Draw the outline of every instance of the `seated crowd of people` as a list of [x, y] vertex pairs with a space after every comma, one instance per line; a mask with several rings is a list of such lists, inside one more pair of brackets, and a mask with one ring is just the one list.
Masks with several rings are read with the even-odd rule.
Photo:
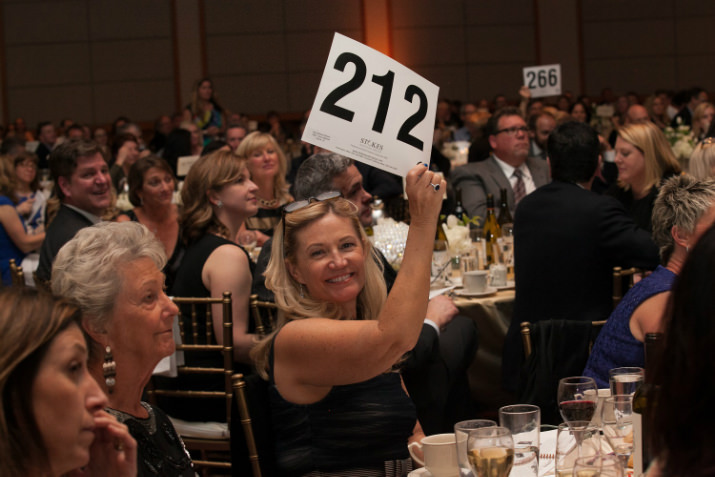
[[[110, 130], [61, 122], [62, 139], [51, 122], [40, 122], [34, 136], [20, 118], [6, 129], [0, 149], [0, 268], [4, 287], [0, 292], [0, 435], [0, 473], [4, 475], [194, 475], [193, 463], [169, 417], [198, 421], [225, 421], [225, 409], [184, 403], [148, 404], [144, 392], [158, 362], [176, 351], [172, 326], [179, 309], [169, 297], [232, 297], [234, 371], [259, 376], [267, 383], [274, 466], [279, 475], [350, 475], [403, 476], [413, 469], [407, 444], [426, 435], [451, 432], [455, 423], [479, 415], [466, 377], [479, 346], [478, 328], [445, 294], [429, 299], [432, 256], [439, 215], [453, 212], [457, 188], [467, 216], [485, 219], [488, 196], [505, 196], [514, 226], [515, 303], [503, 348], [502, 387], [517, 396], [524, 385], [520, 323], [550, 320], [607, 321], [582, 371], [606, 388], [610, 368], [644, 365], [643, 343], [647, 333], [666, 331], [667, 351], [680, 354], [672, 371], [660, 370], [662, 405], [676, 407], [670, 385], [682, 385], [684, 375], [696, 382], [695, 367], [707, 375], [713, 356], [708, 346], [692, 345], [701, 354], [691, 357], [685, 344], [700, 342], [715, 331], [707, 312], [715, 247], [715, 161], [713, 107], [704, 90], [695, 87], [675, 95], [661, 90], [644, 100], [630, 93], [617, 98], [607, 88], [598, 102], [586, 96], [532, 99], [524, 87], [512, 106], [501, 94], [492, 102], [459, 103], [443, 100], [438, 104], [431, 163], [414, 166], [404, 179], [410, 225], [399, 274], [369, 239], [366, 229], [373, 225], [372, 198], [401, 200], [403, 179], [306, 143], [298, 153], [292, 146], [291, 133], [273, 112], [255, 131], [247, 119], [220, 106], [209, 79], [200, 79], [184, 112], [159, 117], [151, 140], [128, 118], [119, 118]], [[687, 458], [689, 470], [713, 465], [707, 454], [695, 457], [673, 437], [657, 440], [661, 467], [675, 476]], [[266, 336], [258, 333], [248, 305], [252, 294], [278, 305], [278, 320]], [[645, 274], [613, 309], [612, 272], [615, 267], [639, 267]], [[469, 162], [460, 165], [447, 158], [452, 140], [470, 142]], [[223, 345], [220, 305], [213, 305], [211, 323], [201, 315], [198, 327], [213, 327], [213, 340]], [[695, 148], [683, 157], [669, 135], [686, 127]], [[23, 268], [30, 287], [12, 286], [10, 259]], [[671, 415], [653, 417], [663, 436], [670, 433]], [[163, 380], [204, 387], [206, 380], [189, 376]], [[705, 399], [699, 383], [689, 382], [688, 399]], [[179, 164], [184, 156], [199, 156], [185, 175]], [[262, 247], [257, 258], [249, 253], [254, 246]]]

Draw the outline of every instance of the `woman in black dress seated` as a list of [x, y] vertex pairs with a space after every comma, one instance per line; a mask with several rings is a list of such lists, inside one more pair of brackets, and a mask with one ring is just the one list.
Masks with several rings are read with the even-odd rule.
[[[136, 475], [136, 443], [129, 433], [127, 428], [104, 410], [107, 398], [87, 369], [88, 344], [80, 328], [80, 312], [74, 305], [28, 288], [11, 288], [0, 291], [0, 437], [0, 476], [37, 476], [58, 477], [64, 475], [131, 477]], [[77, 474], [70, 472], [82, 467], [86, 468]]]
[[174, 352], [175, 346], [172, 330], [173, 321], [178, 309], [164, 292], [164, 276], [161, 271], [167, 261], [162, 245], [146, 227], [134, 222], [119, 223], [103, 222], [81, 230], [60, 249], [52, 268], [52, 292], [77, 302], [83, 313], [82, 326], [91, 339], [89, 366], [90, 372], [109, 398], [107, 411], [128, 426], [130, 433], [138, 443], [138, 476], [194, 476], [191, 460], [168, 417], [159, 409], [141, 401], [142, 393], [159, 361]]
[[615, 163], [618, 168], [618, 183], [611, 188], [608, 192], [621, 202], [638, 226], [652, 233], [651, 217], [653, 207], [660, 185], [663, 180], [681, 172], [681, 168], [675, 157], [663, 132], [650, 122], [625, 125], [619, 129], [615, 145]]
[[297, 202], [286, 207], [283, 221], [276, 229], [266, 283], [274, 293], [280, 312], [277, 330], [260, 342], [253, 351], [258, 371], [270, 382], [271, 419], [276, 451], [275, 461], [280, 475], [310, 475], [316, 471], [329, 475], [406, 475], [411, 467], [407, 446], [409, 440], [422, 436], [413, 405], [403, 388], [399, 374], [390, 370], [416, 344], [427, 308], [432, 247], [445, 181], [440, 181], [421, 163], [407, 174], [407, 189], [412, 219], [402, 266], [389, 296], [371, 245], [358, 219], [355, 205], [333, 194]]
[[164, 270], [166, 277], [166, 286], [170, 289], [179, 266], [184, 250], [180, 237], [179, 214], [178, 207], [173, 201], [176, 181], [172, 169], [164, 159], [152, 155], [139, 159], [131, 166], [128, 177], [129, 193], [129, 199], [134, 208], [117, 217], [117, 222], [136, 221], [146, 226], [160, 240], [169, 259]]

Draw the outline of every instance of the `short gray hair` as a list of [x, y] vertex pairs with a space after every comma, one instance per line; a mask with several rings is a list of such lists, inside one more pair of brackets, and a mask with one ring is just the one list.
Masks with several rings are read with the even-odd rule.
[[319, 153], [311, 156], [301, 164], [296, 174], [294, 185], [295, 200], [303, 200], [312, 196], [316, 196], [322, 193], [335, 190], [333, 183], [334, 178], [343, 173], [353, 164], [353, 160], [335, 153]]
[[662, 186], [653, 206], [652, 217], [653, 239], [659, 248], [662, 263], [667, 263], [674, 250], [675, 244], [671, 231], [673, 226], [688, 232], [694, 231], [698, 221], [715, 202], [715, 180], [698, 180], [686, 174], [670, 177]]
[[51, 281], [52, 292], [75, 302], [96, 330], [105, 330], [118, 294], [121, 290], [123, 274], [118, 271], [123, 265], [145, 257], [151, 259], [160, 271], [167, 261], [165, 252], [161, 243], [146, 227], [136, 222], [115, 223], [111, 222], [103, 222], [82, 229], [60, 249], [52, 268]]

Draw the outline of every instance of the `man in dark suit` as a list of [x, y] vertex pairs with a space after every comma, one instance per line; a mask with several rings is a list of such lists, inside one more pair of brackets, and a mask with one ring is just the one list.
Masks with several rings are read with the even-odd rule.
[[599, 162], [599, 141], [596, 131], [583, 123], [569, 122], [556, 127], [548, 139], [548, 153], [553, 182], [540, 188], [523, 200], [516, 212], [514, 220], [515, 271], [516, 291], [514, 310], [503, 351], [503, 383], [505, 388], [513, 391], [517, 388], [523, 353], [520, 335], [520, 322], [553, 319], [594, 321], [607, 319], [612, 309], [612, 270], [614, 266], [635, 266], [653, 270], [658, 264], [658, 250], [648, 233], [638, 228], [619, 203], [611, 197], [598, 195], [590, 190]]
[[111, 180], [108, 166], [98, 144], [92, 141], [79, 140], [65, 142], [54, 149], [50, 157], [51, 174], [55, 182], [54, 192], [61, 202], [59, 211], [48, 227], [45, 239], [41, 248], [37, 277], [45, 282], [50, 279], [52, 263], [59, 249], [81, 229], [99, 222], [101, 214], [111, 205]]
[[493, 152], [492, 156], [483, 161], [464, 165], [454, 169], [451, 174], [450, 180], [454, 188], [462, 188], [462, 204], [470, 217], [478, 216], [484, 219], [486, 215], [486, 194], [492, 194], [498, 201], [501, 189], [506, 189], [509, 208], [513, 211], [520, 200], [537, 188], [549, 182], [548, 166], [543, 160], [528, 157], [530, 144], [527, 126], [518, 109], [510, 107], [506, 107], [497, 111], [489, 120], [487, 127], [489, 134], [489, 142]]
[[[401, 373], [408, 391], [416, 407], [419, 420], [426, 435], [453, 431], [454, 422], [475, 417], [466, 372], [477, 350], [477, 331], [475, 323], [469, 318], [459, 315], [456, 307], [449, 297], [439, 296], [429, 301], [424, 325], [417, 344], [402, 367]], [[342, 196], [357, 206], [359, 219], [363, 226], [370, 226], [372, 222], [371, 203], [372, 197], [363, 187], [363, 177], [352, 160], [334, 153], [324, 152], [312, 156], [302, 163], [297, 173], [294, 188], [296, 201], [334, 190], [340, 191]], [[261, 299], [273, 301], [272, 293], [265, 288], [263, 273], [270, 257], [270, 245], [267, 241], [262, 248], [254, 275], [252, 292], [258, 294]], [[388, 292], [398, 275], [382, 255], [378, 252], [383, 265]]]
[[37, 131], [37, 139], [39, 144], [35, 152], [39, 159], [38, 168], [45, 169], [49, 167], [48, 158], [57, 140], [57, 135], [55, 127], [50, 121], [43, 121], [38, 124]]
[[708, 93], [702, 88], [696, 86], [685, 91], [683, 95], [687, 97], [687, 102], [675, 116], [672, 120], [671, 127], [676, 128], [681, 124], [683, 125], [692, 126], [692, 119], [694, 111], [699, 104], [708, 100]]

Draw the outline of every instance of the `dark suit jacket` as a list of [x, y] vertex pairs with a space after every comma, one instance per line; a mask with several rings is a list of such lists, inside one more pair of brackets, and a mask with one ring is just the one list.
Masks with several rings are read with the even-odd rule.
[[[455, 168], [451, 173], [450, 180], [454, 188], [462, 188], [462, 204], [470, 217], [479, 216], [483, 221], [486, 216], [486, 200], [487, 194], [491, 193], [495, 199], [495, 206], [500, 197], [501, 189], [506, 189], [509, 208], [513, 212], [515, 207], [513, 190], [509, 181], [496, 161], [493, 156], [481, 162], [471, 163]], [[545, 160], [537, 158], [528, 158], [526, 163], [537, 188], [547, 184], [550, 180], [549, 168]]]
[[46, 236], [41, 248], [37, 275], [41, 280], [48, 281], [51, 275], [51, 270], [54, 259], [61, 247], [67, 242], [72, 239], [78, 230], [94, 225], [91, 221], [81, 214], [70, 208], [62, 204], [56, 216], [47, 229]]
[[505, 388], [511, 390], [516, 388], [523, 355], [519, 327], [522, 321], [534, 322], [547, 319], [600, 320], [607, 319], [612, 309], [612, 267], [617, 266], [636, 266], [653, 270], [658, 264], [658, 250], [648, 233], [638, 227], [627, 214], [620, 203], [611, 197], [599, 195], [571, 183], [554, 181], [523, 198], [516, 212], [514, 223], [515, 269], [516, 293], [514, 310], [503, 353], [503, 375]]
[[684, 106], [674, 117], [671, 122], [671, 127], [675, 128], [678, 127], [678, 118], [680, 118], [683, 125], [692, 126], [692, 113], [688, 106]]
[[40, 143], [36, 149], [35, 153], [38, 157], [38, 169], [45, 169], [49, 168], [49, 163], [48, 158], [51, 151], [44, 143]]

